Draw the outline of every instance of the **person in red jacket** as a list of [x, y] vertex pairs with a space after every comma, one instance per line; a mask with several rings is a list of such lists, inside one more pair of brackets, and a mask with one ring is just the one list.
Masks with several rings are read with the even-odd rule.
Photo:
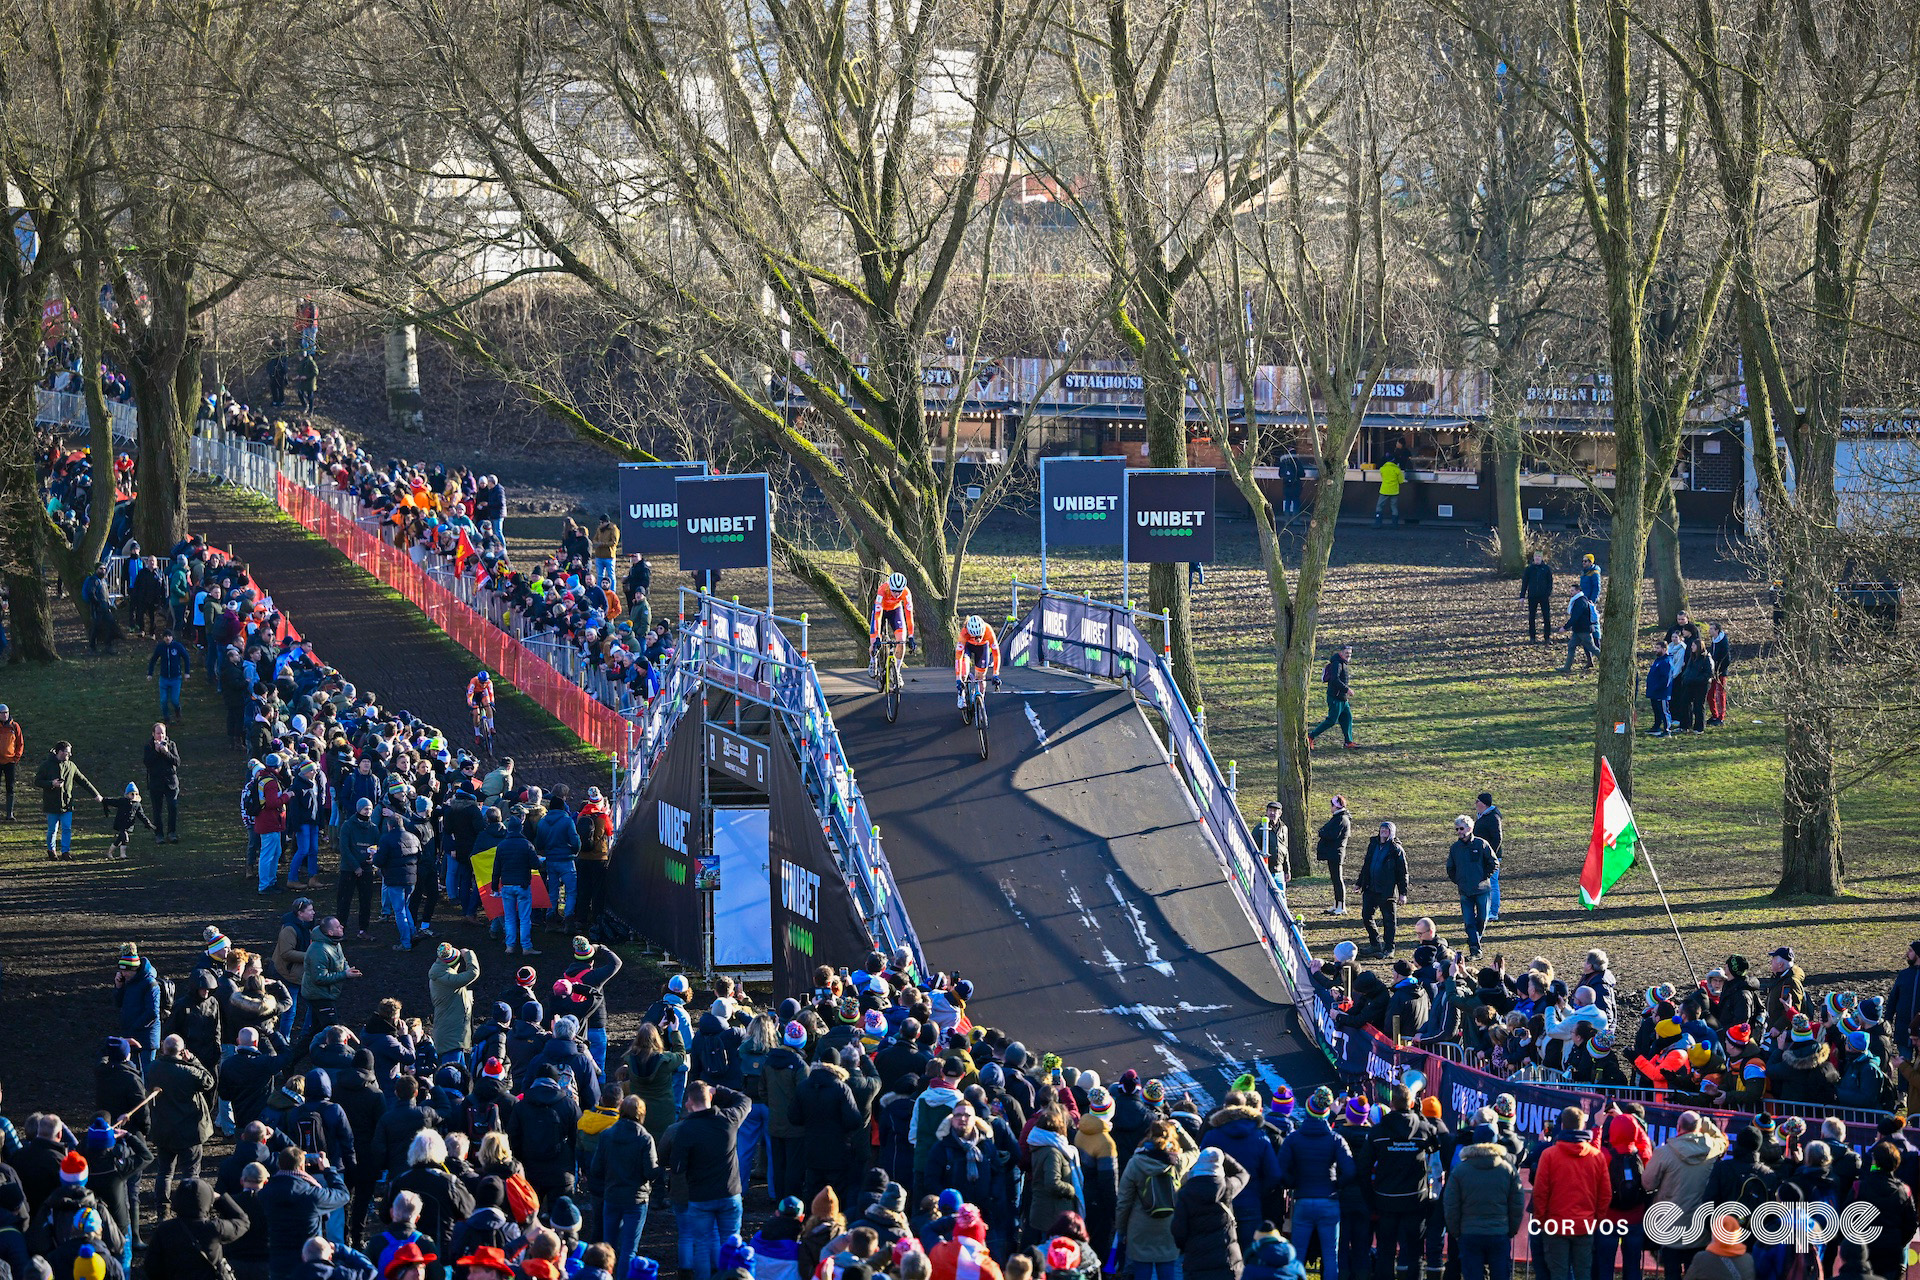
[[1604, 1277], [1615, 1275], [1615, 1260], [1618, 1256], [1620, 1280], [1641, 1280], [1644, 1243], [1643, 1219], [1651, 1197], [1644, 1186], [1646, 1168], [1653, 1155], [1650, 1140], [1638, 1117], [1626, 1113], [1606, 1115], [1606, 1155], [1608, 1163], [1610, 1200], [1606, 1217], [1612, 1224], [1611, 1229], [1596, 1233], [1593, 1276]]
[[1597, 1221], [1607, 1214], [1612, 1200], [1608, 1158], [1593, 1142], [1580, 1107], [1568, 1107], [1561, 1113], [1560, 1126], [1551, 1145], [1540, 1155], [1533, 1180], [1531, 1237], [1543, 1271], [1556, 1279], [1588, 1274], [1594, 1251], [1593, 1238]]
[[987, 1227], [979, 1209], [971, 1204], [963, 1204], [955, 1214], [953, 1237], [934, 1246], [930, 1253], [931, 1280], [1001, 1280], [1002, 1270], [991, 1256], [985, 1243]]
[[259, 802], [254, 828], [260, 840], [260, 849], [257, 891], [263, 894], [273, 891], [277, 880], [285, 821], [287, 799], [278, 775], [281, 762], [277, 754], [266, 756], [258, 791]]

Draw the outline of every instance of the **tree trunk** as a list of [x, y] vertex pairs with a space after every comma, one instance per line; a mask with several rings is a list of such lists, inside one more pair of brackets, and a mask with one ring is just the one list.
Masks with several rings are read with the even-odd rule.
[[[1188, 466], [1186, 430], [1185, 379], [1176, 354], [1164, 344], [1172, 341], [1171, 332], [1163, 333], [1155, 326], [1155, 336], [1148, 339], [1142, 361], [1144, 389], [1143, 402], [1147, 428], [1149, 461], [1154, 468], [1174, 468]], [[1197, 716], [1202, 704], [1191, 634], [1191, 601], [1186, 563], [1150, 565], [1148, 609], [1168, 615], [1171, 625], [1171, 663], [1176, 685]]]
[[1682, 571], [1678, 539], [1677, 501], [1672, 486], [1662, 488], [1658, 509], [1654, 512], [1649, 541], [1649, 564], [1654, 584], [1659, 623], [1662, 628], [1672, 628], [1679, 614], [1688, 610], [1687, 588]]
[[389, 425], [395, 430], [417, 432], [424, 428], [424, 404], [419, 375], [416, 327], [410, 323], [393, 323], [387, 330], [385, 342], [386, 385]]
[[1830, 713], [1818, 706], [1792, 708], [1785, 718], [1783, 812], [1780, 880], [1774, 895], [1778, 897], [1818, 896], [1831, 897], [1841, 894], [1843, 866], [1840, 817], [1835, 778], [1834, 739]]
[[[1602, 634], [1594, 713], [1595, 752], [1594, 771], [1597, 776], [1600, 756], [1609, 760], [1622, 792], [1631, 799], [1633, 782], [1635, 697], [1638, 690], [1638, 653], [1641, 594], [1650, 521], [1643, 479], [1647, 463], [1637, 448], [1630, 448], [1616, 425], [1618, 458], [1602, 622]], [[1634, 424], [1627, 429], [1638, 434], [1638, 394], [1617, 389], [1616, 421]], [[1615, 387], [1620, 388], [1621, 374], [1615, 371]]]
[[1527, 561], [1526, 529], [1519, 488], [1520, 454], [1520, 422], [1509, 414], [1500, 413], [1490, 426], [1489, 436], [1491, 477], [1495, 500], [1495, 530], [1498, 553], [1498, 570], [1504, 577], [1519, 577]]
[[1311, 768], [1307, 731], [1310, 719], [1317, 722], [1322, 716], [1314, 707], [1320, 656], [1316, 651], [1318, 611], [1343, 499], [1346, 461], [1357, 433], [1357, 422], [1351, 430], [1337, 429], [1330, 421], [1325, 439], [1338, 454], [1319, 461], [1320, 479], [1289, 606], [1275, 628], [1286, 628], [1276, 699], [1279, 788], [1278, 795], [1289, 834], [1290, 866], [1297, 875], [1311, 871], [1309, 847], [1318, 831], [1310, 810]]
[[[0, 464], [0, 556], [4, 556], [4, 577], [9, 590], [9, 662], [56, 661], [59, 657], [55, 641], [49, 592], [41, 569], [45, 514], [32, 455], [30, 429], [23, 435], [10, 429]], [[26, 402], [27, 422], [30, 428], [33, 399], [30, 390]]]
[[1281, 808], [1281, 818], [1288, 832], [1289, 876], [1298, 877], [1312, 874], [1311, 840], [1316, 830], [1310, 818], [1311, 762], [1305, 734], [1310, 713], [1308, 702], [1312, 661], [1305, 662], [1306, 671], [1283, 637], [1281, 624], [1275, 624], [1275, 684], [1276, 746], [1278, 773], [1276, 795]]

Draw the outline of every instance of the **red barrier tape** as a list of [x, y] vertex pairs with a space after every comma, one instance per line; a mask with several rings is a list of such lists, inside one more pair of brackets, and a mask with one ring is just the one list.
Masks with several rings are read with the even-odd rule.
[[413, 562], [406, 552], [375, 538], [309, 490], [294, 484], [283, 474], [276, 478], [278, 504], [294, 519], [348, 555], [361, 568], [408, 599], [439, 628], [596, 749], [613, 756], [625, 748], [630, 724], [612, 709], [599, 702], [524, 645], [475, 612]]

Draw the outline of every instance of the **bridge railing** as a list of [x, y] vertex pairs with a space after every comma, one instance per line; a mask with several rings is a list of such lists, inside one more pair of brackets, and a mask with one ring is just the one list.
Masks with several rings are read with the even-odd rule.
[[[1162, 615], [1015, 581], [1011, 597], [1015, 622], [1003, 639], [1003, 661], [1008, 667], [1048, 665], [1126, 684], [1161, 716], [1169, 731], [1168, 756], [1180, 774], [1218, 860], [1265, 953], [1288, 988], [1307, 1037], [1333, 1059], [1332, 1009], [1311, 982], [1310, 955], [1303, 934], [1286, 902], [1285, 886], [1269, 871], [1259, 846], [1238, 808], [1234, 780], [1222, 770], [1206, 742], [1204, 720], [1188, 706], [1175, 681], [1165, 648], [1156, 651], [1136, 624], [1140, 619], [1166, 621]], [[1021, 618], [1018, 605], [1023, 591], [1036, 594], [1034, 606]]]
[[[904, 945], [924, 973], [925, 957], [884, 852], [882, 842], [807, 650], [808, 624], [805, 615], [793, 620], [683, 587], [680, 608], [684, 666], [709, 682], [786, 715], [804, 781], [819, 800], [824, 833], [873, 938], [889, 952]], [[795, 648], [782, 625], [800, 633], [799, 648]]]

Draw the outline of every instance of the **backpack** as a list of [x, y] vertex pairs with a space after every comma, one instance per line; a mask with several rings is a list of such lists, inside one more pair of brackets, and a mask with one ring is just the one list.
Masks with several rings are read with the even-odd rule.
[[750, 1050], [743, 1048], [740, 1055], [743, 1078], [743, 1092], [754, 1101], [765, 1102], [766, 1098], [764, 1076], [766, 1053]]
[[467, 1108], [468, 1115], [466, 1128], [470, 1140], [476, 1149], [486, 1134], [504, 1129], [501, 1123], [498, 1105], [490, 1103], [482, 1109], [470, 1103]]
[[1650, 1204], [1651, 1198], [1644, 1181], [1645, 1164], [1637, 1151], [1626, 1152], [1612, 1151], [1609, 1158], [1610, 1209], [1614, 1211], [1627, 1211]]
[[255, 777], [243, 790], [242, 801], [243, 813], [250, 823], [257, 819], [260, 814], [262, 806], [259, 777]]
[[539, 1209], [539, 1198], [523, 1175], [515, 1174], [507, 1179], [505, 1189], [507, 1214], [517, 1223], [527, 1223], [532, 1221]]
[[163, 1021], [171, 1017], [175, 1008], [176, 984], [172, 978], [156, 974], [156, 983], [159, 994], [160, 1008], [160, 1016]]
[[1179, 1185], [1174, 1169], [1171, 1165], [1150, 1176], [1141, 1197], [1141, 1201], [1149, 1217], [1156, 1219], [1167, 1219], [1173, 1216]]
[[719, 1034], [701, 1036], [696, 1039], [705, 1042], [700, 1045], [700, 1064], [705, 1078], [711, 1082], [716, 1082], [725, 1078], [729, 1072], [732, 1056], [726, 1046], [725, 1032]]

